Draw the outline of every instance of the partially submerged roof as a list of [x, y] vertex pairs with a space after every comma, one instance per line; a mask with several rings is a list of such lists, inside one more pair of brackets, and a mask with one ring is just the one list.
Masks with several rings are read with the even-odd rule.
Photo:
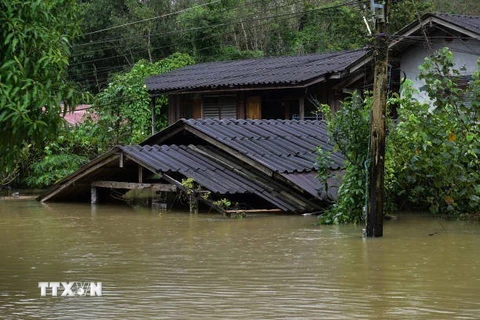
[[284, 173], [296, 173], [315, 171], [315, 164], [317, 155], [316, 148], [321, 147], [326, 151], [331, 152], [331, 169], [338, 169], [343, 166], [344, 157], [339, 153], [333, 151], [333, 146], [328, 138], [326, 124], [323, 120], [261, 120], [207, 119], [203, 120], [181, 119], [171, 126], [141, 143], [143, 145], [168, 143], [174, 141], [180, 131], [187, 131], [193, 135], [209, 141], [227, 152], [253, 161], [259, 165], [273, 172]]
[[326, 53], [321, 53], [299, 56], [291, 56], [205, 63], [198, 64], [189, 66], [166, 73], [151, 77], [146, 80], [146, 86], [150, 93], [158, 93], [195, 90], [261, 87], [304, 87], [323, 80], [332, 75], [339, 76], [346, 72], [347, 67], [365, 54], [365, 49]]
[[336, 198], [335, 188], [330, 188], [328, 196], [323, 189], [323, 185], [316, 176], [315, 160], [317, 156], [315, 150], [318, 146], [333, 152], [332, 168], [340, 169], [343, 161], [342, 156], [334, 152], [327, 139], [325, 124], [321, 121], [279, 120], [188, 120], [182, 119], [166, 129], [146, 140], [141, 145], [129, 146], [118, 146], [89, 163], [55, 185], [39, 197], [40, 201], [75, 199], [89, 199], [90, 187], [99, 180], [130, 182], [137, 182], [139, 167], [146, 169], [150, 174], [145, 176], [146, 183], [159, 182], [172, 184], [182, 189], [182, 178], [193, 178], [202, 188], [218, 195], [247, 195], [261, 199], [270, 206], [288, 212], [308, 212], [321, 210], [328, 199]]
[[151, 171], [161, 175], [170, 175], [177, 172], [186, 177], [191, 178], [203, 188], [214, 193], [228, 196], [235, 194], [250, 194], [260, 197], [274, 206], [284, 211], [295, 212], [303, 212], [318, 209], [305, 195], [295, 191], [289, 186], [275, 181], [261, 174], [249, 171], [240, 163], [209, 146], [194, 145], [184, 146], [173, 145], [169, 146], [138, 146], [120, 147], [128, 157]]

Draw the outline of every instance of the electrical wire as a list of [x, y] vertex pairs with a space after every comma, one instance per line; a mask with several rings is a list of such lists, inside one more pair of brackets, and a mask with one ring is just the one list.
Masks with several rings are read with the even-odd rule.
[[194, 9], [210, 5], [216, 3], [220, 2], [222, 0], [216, 0], [200, 5], [198, 5], [184, 9], [166, 14], [154, 17], [136, 21], [127, 23], [98, 30], [83, 34], [86, 36], [111, 30], [120, 28], [133, 25], [136, 24], [164, 18], [170, 16], [178, 14]]
[[[282, 21], [294, 18], [299, 15], [311, 12], [320, 11], [331, 10], [339, 7], [356, 4], [356, 1], [350, 1], [335, 6], [314, 8], [315, 9], [272, 15], [267, 17], [252, 19], [247, 19], [243, 17], [239, 19], [233, 20], [229, 23], [225, 23], [217, 25], [200, 28], [193, 28], [198, 30], [205, 29], [210, 29], [217, 28], [221, 26], [233, 26], [247, 22], [251, 24], [252, 21], [255, 22], [259, 20], [268, 20], [262, 24], [254, 24], [257, 28], [270, 23], [269, 20], [273, 19], [277, 19], [276, 21]], [[131, 63], [118, 66], [107, 67], [103, 73], [94, 70], [86, 71], [83, 73], [77, 73], [75, 74], [77, 78], [85, 75], [90, 76], [101, 77], [113, 70], [120, 70], [125, 67], [131, 66]], [[118, 54], [120, 55], [111, 56], [104, 58], [95, 59], [71, 64], [71, 66], [74, 66], [82, 64], [92, 63], [119, 58], [125, 58], [125, 54]], [[174, 46], [185, 45], [189, 44], [188, 40], [180, 43], [171, 44], [159, 47], [153, 47], [149, 49], [152, 51], [160, 49], [170, 48]], [[133, 50], [130, 54], [146, 53], [148, 49], [139, 49], [137, 50]], [[88, 80], [84, 80], [81, 82], [92, 84], [96, 83], [96, 79], [92, 79]], [[196, 40], [207, 40], [216, 35], [212, 34]], [[197, 51], [204, 51], [216, 46], [209, 46], [197, 49]], [[223, 35], [234, 34], [236, 30], [233, 30]], [[182, 29], [181, 31], [176, 31], [176, 33], [182, 33]], [[135, 48], [130, 48], [126, 50], [131, 50]], [[249, 15], [248, 17], [253, 15]]]
[[[182, 30], [177, 30], [168, 34], [180, 34], [189, 31], [210, 29], [248, 22], [254, 22], [260, 20], [267, 20], [274, 19], [280, 17], [288, 17], [293, 18], [296, 16], [307, 13], [334, 9], [340, 7], [355, 4], [358, 2], [356, 1], [351, 1], [341, 4], [333, 6], [327, 7], [316, 8], [309, 10], [268, 16], [266, 17], [260, 17], [252, 20], [246, 19], [239, 20], [239, 19], [233, 21], [235, 22], [223, 23], [219, 24], [210, 26], [194, 28]], [[96, 59], [70, 64], [72, 66], [88, 63], [97, 62], [114, 58], [124, 57], [123, 53], [122, 55], [119, 55]], [[171, 47], [176, 44], [166, 46], [153, 48], [151, 49], [158, 49]], [[136, 52], [145, 52], [147, 49], [141, 49]], [[203, 40], [208, 39], [208, 37], [204, 37], [196, 40]]]

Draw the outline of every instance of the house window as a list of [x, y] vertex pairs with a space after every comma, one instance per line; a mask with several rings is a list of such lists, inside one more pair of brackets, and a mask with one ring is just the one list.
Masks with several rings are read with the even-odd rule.
[[205, 96], [203, 99], [203, 117], [206, 119], [237, 119], [236, 96], [234, 95], [213, 95], [211, 96]]

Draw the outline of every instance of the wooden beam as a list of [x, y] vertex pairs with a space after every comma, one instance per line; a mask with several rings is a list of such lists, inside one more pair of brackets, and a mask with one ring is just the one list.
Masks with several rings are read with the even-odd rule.
[[124, 153], [122, 152], [120, 152], [119, 167], [122, 168], [123, 168], [124, 164]]
[[91, 204], [97, 204], [98, 202], [98, 195], [97, 188], [95, 186], [91, 186]]
[[304, 109], [305, 103], [305, 99], [306, 98], [302, 97], [300, 98], [299, 99], [299, 110], [300, 120], [304, 120], [305, 114], [305, 107]]
[[250, 209], [248, 210], [225, 210], [226, 213], [277, 213], [284, 212], [283, 210], [279, 209]]
[[138, 168], [138, 181], [140, 184], [143, 183], [143, 165], [142, 167], [139, 163]]
[[93, 181], [91, 184], [92, 188], [97, 187], [116, 189], [126, 189], [133, 190], [144, 189], [148, 188], [157, 191], [176, 192], [178, 188], [174, 185], [170, 184], [146, 183], [133, 183], [129, 182], [107, 181]]
[[119, 154], [113, 154], [104, 160], [91, 167], [84, 170], [72, 177], [65, 178], [65, 182], [60, 185], [60, 186], [49, 193], [44, 197], [37, 199], [41, 202], [44, 202], [51, 198], [73, 184], [78, 180], [101, 167], [113, 161], [115, 161], [119, 158]]

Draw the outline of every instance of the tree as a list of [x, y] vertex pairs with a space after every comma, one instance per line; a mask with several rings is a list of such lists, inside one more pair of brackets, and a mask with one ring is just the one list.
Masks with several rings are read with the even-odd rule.
[[[363, 213], [363, 209], [366, 204], [365, 200], [366, 194], [366, 168], [368, 156], [370, 118], [370, 114], [372, 106], [372, 98], [369, 94], [364, 100], [355, 92], [352, 96], [347, 98], [342, 104], [342, 106], [335, 114], [328, 105], [321, 105], [319, 110], [324, 116], [327, 123], [329, 138], [335, 146], [346, 158], [345, 165], [345, 173], [342, 178], [342, 183], [339, 189], [337, 202], [319, 217], [319, 221], [324, 224], [358, 223], [364, 219]], [[327, 178], [325, 174], [329, 167], [329, 162], [324, 160], [325, 154], [319, 152], [319, 158], [317, 162], [319, 169], [319, 175], [324, 181]]]
[[76, 0], [0, 0], [0, 23], [2, 27], [0, 31], [0, 99], [0, 167], [7, 171], [14, 169], [16, 160], [22, 149], [29, 144], [40, 146], [46, 138], [54, 136], [62, 124], [62, 102], [69, 106], [75, 105], [75, 101], [79, 96], [74, 88], [66, 79], [69, 51], [69, 40], [80, 34], [80, 24], [78, 6]]
[[480, 72], [478, 68], [466, 88], [457, 82], [461, 73], [454, 66], [452, 53], [445, 47], [426, 60], [420, 69], [420, 77], [426, 84], [423, 89], [429, 95], [430, 103], [420, 102], [412, 98], [412, 89], [406, 87], [401, 98], [397, 100], [399, 119], [389, 138], [390, 158], [395, 174], [390, 177], [391, 183], [395, 188], [396, 202], [408, 207], [427, 209], [434, 213], [445, 214], [458, 217], [480, 214], [480, 113]]
[[[413, 90], [408, 85], [403, 89], [401, 97], [392, 97], [389, 101], [389, 105], [395, 105], [398, 112], [398, 120], [390, 123], [386, 147], [386, 165], [385, 186], [386, 205], [390, 210], [394, 208], [428, 210], [433, 213], [459, 218], [479, 216], [480, 210], [480, 112], [480, 59], [479, 67], [466, 87], [461, 86], [459, 82], [460, 71], [454, 68], [452, 53], [446, 48], [426, 59], [421, 68], [420, 78], [424, 80], [426, 85], [423, 89], [429, 95], [430, 103], [420, 102], [413, 98]], [[318, 218], [321, 223], [355, 223], [363, 220], [362, 211], [365, 201], [365, 166], [368, 162], [368, 134], [371, 99], [368, 95], [365, 99], [357, 98], [347, 99], [340, 110], [332, 115], [328, 106], [322, 109], [327, 121], [330, 137], [346, 157], [345, 172], [339, 192], [337, 203]], [[319, 167], [319, 174], [324, 178], [328, 162], [322, 160], [317, 163], [324, 165]]]
[[[96, 110], [99, 115], [99, 125], [102, 132], [101, 135], [105, 141], [105, 145], [113, 146], [119, 144], [132, 144], [137, 143], [144, 139], [150, 134], [151, 116], [150, 98], [145, 85], [144, 80], [149, 76], [163, 73], [195, 63], [189, 55], [177, 53], [166, 58], [154, 63], [144, 60], [137, 62], [129, 72], [116, 74], [106, 89], [99, 93], [96, 97], [94, 103]], [[157, 100], [157, 108], [161, 109], [166, 104], [166, 98]], [[163, 125], [167, 124], [165, 119]], [[157, 110], [158, 114], [162, 110]]]

